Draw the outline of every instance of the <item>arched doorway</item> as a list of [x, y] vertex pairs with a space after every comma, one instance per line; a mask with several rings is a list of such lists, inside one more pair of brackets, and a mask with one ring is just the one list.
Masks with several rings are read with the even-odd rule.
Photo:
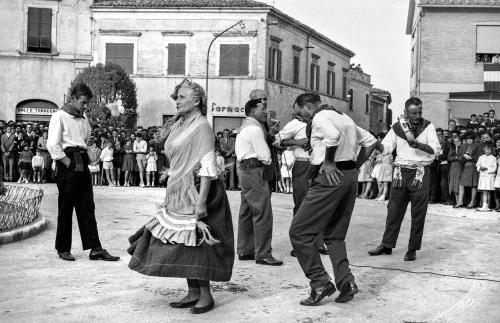
[[16, 121], [27, 122], [49, 122], [52, 114], [58, 111], [58, 106], [52, 102], [45, 100], [32, 99], [23, 101], [17, 104], [16, 109]]

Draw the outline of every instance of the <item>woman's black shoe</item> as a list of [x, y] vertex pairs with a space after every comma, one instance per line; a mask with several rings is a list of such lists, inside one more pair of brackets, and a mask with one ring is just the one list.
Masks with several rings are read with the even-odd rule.
[[202, 307], [192, 307], [190, 310], [191, 313], [194, 314], [200, 314], [205, 313], [213, 309], [214, 307], [214, 302], [212, 302], [206, 306]]
[[169, 303], [169, 306], [175, 308], [188, 308], [192, 307], [197, 303], [199, 299], [196, 299], [196, 300], [185, 302], [173, 302]]

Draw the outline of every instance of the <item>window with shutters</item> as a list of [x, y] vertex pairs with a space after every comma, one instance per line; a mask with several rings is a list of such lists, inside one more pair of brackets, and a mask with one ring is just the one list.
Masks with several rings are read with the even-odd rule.
[[27, 46], [27, 51], [32, 52], [47, 53], [51, 53], [52, 47], [51, 41], [52, 19], [52, 10], [45, 8], [36, 8], [28, 7], [28, 23]]
[[300, 77], [300, 55], [302, 50], [303, 49], [297, 46], [293, 46], [293, 76], [292, 83], [298, 85], [300, 81], [299, 79]]
[[221, 44], [220, 47], [219, 75], [220, 76], [245, 76], [249, 75], [249, 44]]
[[369, 113], [370, 109], [369, 104], [370, 95], [368, 94], [366, 94], [365, 97], [365, 113]]
[[312, 56], [312, 62], [310, 66], [310, 89], [315, 91], [319, 91], [320, 70], [319, 64], [318, 62], [320, 57], [314, 54]]
[[352, 87], [351, 90], [350, 88], [348, 92], [349, 98], [349, 110], [353, 110], [354, 94]]
[[269, 52], [269, 70], [268, 77], [271, 79], [277, 80], [281, 80], [281, 70], [282, 64], [281, 60], [282, 56], [282, 51], [279, 49], [278, 44], [274, 44], [270, 47]]
[[347, 74], [344, 70], [342, 81], [342, 97], [345, 101], [347, 98]]
[[127, 74], [133, 74], [134, 68], [133, 70], [134, 58], [134, 44], [124, 43], [106, 43], [106, 63], [114, 63], [120, 65], [124, 69]]
[[334, 67], [335, 69], [335, 63], [331, 62], [328, 62], [327, 81], [327, 94], [330, 95], [334, 96], [335, 94], [335, 72]]
[[186, 75], [186, 44], [182, 43], [168, 43], [168, 61], [167, 74], [172, 75]]

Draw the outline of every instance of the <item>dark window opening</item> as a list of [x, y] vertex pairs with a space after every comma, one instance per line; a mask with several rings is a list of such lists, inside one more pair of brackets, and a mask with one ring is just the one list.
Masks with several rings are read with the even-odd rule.
[[28, 25], [27, 50], [31, 52], [47, 53], [51, 53], [51, 40], [52, 10], [43, 8], [28, 8]]

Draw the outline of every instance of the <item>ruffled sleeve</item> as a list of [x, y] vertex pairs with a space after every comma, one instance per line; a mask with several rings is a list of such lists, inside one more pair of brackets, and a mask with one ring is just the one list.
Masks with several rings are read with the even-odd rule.
[[216, 179], [218, 177], [217, 166], [216, 168], [215, 151], [211, 151], [204, 155], [200, 161], [201, 166], [198, 172], [198, 176], [208, 177], [212, 179]]

